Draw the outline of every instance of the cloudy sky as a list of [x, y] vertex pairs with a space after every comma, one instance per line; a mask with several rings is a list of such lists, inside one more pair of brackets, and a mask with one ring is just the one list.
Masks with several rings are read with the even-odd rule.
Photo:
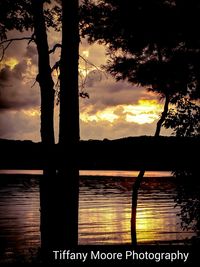
[[[90, 97], [85, 99], [80, 99], [80, 133], [81, 139], [114, 139], [128, 136], [153, 135], [156, 127], [156, 123], [162, 110], [163, 104], [155, 94], [147, 92], [145, 88], [134, 86], [126, 82], [117, 82], [109, 75], [99, 71], [94, 66], [99, 67], [107, 61], [105, 47], [97, 44], [90, 45], [83, 39], [80, 45], [80, 55], [94, 65], [87, 64], [81, 58], [79, 63], [81, 77], [80, 84], [87, 74], [84, 91], [87, 91]], [[37, 52], [34, 44], [27, 45], [27, 41], [17, 41], [10, 46], [5, 55], [4, 59], [0, 64], [0, 138], [15, 139], [22, 140], [27, 139], [35, 141], [40, 141], [40, 94], [38, 84], [34, 82], [37, 74]], [[49, 32], [49, 46], [50, 48], [61, 39], [58, 33], [53, 33]], [[56, 137], [58, 134], [58, 117], [59, 107], [55, 106], [55, 129]], [[59, 55], [59, 50], [51, 56], [51, 63], [58, 59]], [[9, 37], [22, 37], [21, 33], [11, 32]], [[163, 129], [161, 134], [166, 135], [170, 133]], [[24, 36], [29, 36], [31, 33], [23, 33]]]

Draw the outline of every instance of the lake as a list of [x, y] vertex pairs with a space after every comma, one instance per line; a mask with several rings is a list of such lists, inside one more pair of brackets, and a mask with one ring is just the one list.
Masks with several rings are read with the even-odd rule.
[[[132, 185], [138, 172], [124, 171], [80, 171], [79, 231], [79, 244], [84, 245], [101, 245], [124, 244], [130, 244], [131, 240], [130, 233], [131, 195]], [[34, 254], [40, 246], [40, 234], [39, 181], [41, 172], [37, 171], [1, 171], [0, 176], [0, 257], [3, 259], [11, 259]], [[181, 216], [177, 215], [181, 213], [181, 203], [177, 201], [178, 187], [176, 179], [168, 172], [146, 172], [138, 196], [137, 219], [137, 236], [138, 244], [183, 244], [196, 235], [195, 229], [187, 229], [183, 230], [181, 226]]]

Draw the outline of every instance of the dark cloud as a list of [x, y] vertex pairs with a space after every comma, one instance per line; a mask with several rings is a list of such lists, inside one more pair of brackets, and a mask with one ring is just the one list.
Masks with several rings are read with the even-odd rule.
[[32, 58], [37, 55], [37, 50], [35, 46], [33, 46], [29, 45], [28, 47], [27, 45], [25, 56], [29, 58]]
[[13, 69], [11, 72], [12, 77], [20, 81], [22, 81], [23, 77], [23, 74], [27, 73], [26, 72], [27, 66], [27, 62], [24, 60], [23, 60], [17, 64]]
[[26, 140], [24, 139], [38, 141], [40, 140], [40, 133], [39, 129], [40, 121], [39, 116], [31, 117], [31, 120], [30, 118], [27, 114], [21, 111], [17, 111], [7, 110], [5, 111], [1, 111], [0, 114], [0, 126], [1, 124], [0, 131], [0, 137], [9, 139]]
[[26, 51], [24, 55], [25, 57], [30, 59], [32, 64], [37, 65], [38, 61], [38, 55], [37, 51], [36, 46], [33, 46], [29, 45], [28, 47], [27, 45]]
[[10, 72], [10, 68], [7, 66], [5, 66], [0, 72], [0, 85], [1, 87], [6, 86], [6, 84], [9, 80], [10, 74], [9, 76]]
[[86, 85], [85, 90], [89, 93], [90, 99], [81, 99], [79, 104], [82, 112], [88, 105], [93, 107], [91, 111], [92, 113], [96, 113], [99, 110], [105, 109], [105, 108], [119, 105], [123, 105], [132, 104], [132, 105], [137, 104], [139, 99], [155, 99], [156, 97], [155, 95], [148, 92], [145, 88], [141, 87], [134, 86], [126, 82], [121, 81], [117, 83], [109, 74], [106, 79], [104, 76], [101, 80], [93, 80], [92, 85], [88, 86]]
[[[33, 88], [32, 86], [35, 81], [37, 70], [37, 50], [35, 45], [33, 44], [28, 45], [28, 41], [18, 41], [11, 44], [6, 52], [4, 60], [4, 65], [1, 63], [0, 74], [0, 138], [21, 139], [30, 139], [36, 141], [40, 140], [40, 115], [32, 116], [27, 112], [37, 109], [36, 110], [40, 109], [40, 92], [37, 82]], [[8, 38], [16, 38], [26, 36], [31, 36], [32, 33], [28, 32], [20, 33], [16, 31], [9, 32]], [[12, 59], [16, 59], [19, 63], [12, 69], [7, 65], [5, 65], [6, 61]]]
[[[26, 40], [20, 41], [22, 40], [18, 41], [13, 41], [9, 47], [6, 51], [6, 54], [4, 54], [8, 57], [13, 57], [13, 56], [17, 57], [20, 60], [24, 54], [26, 50], [27, 46], [29, 46], [28, 42], [30, 41]], [[10, 31], [9, 31], [7, 36], [9, 40], [10, 39], [19, 38], [27, 37], [31, 37], [33, 33], [31, 31], [27, 31], [21, 32], [14, 30]]]
[[[16, 110], [32, 108], [37, 106], [40, 104], [39, 91], [37, 84], [32, 88], [36, 75], [30, 68], [36, 66], [37, 62], [37, 53], [36, 46], [32, 44], [28, 45], [28, 41], [14, 41], [9, 47], [6, 51], [3, 68], [0, 69], [0, 109]], [[20, 33], [14, 30], [8, 33], [8, 38], [16, 38], [26, 36], [31, 36], [31, 32]], [[14, 59], [19, 62], [12, 68], [5, 63], [10, 60]]]
[[14, 109], [12, 110], [27, 108], [31, 108], [39, 105], [39, 91], [37, 86], [31, 88], [31, 83], [29, 82], [25, 82], [23, 79], [24, 75], [26, 75], [27, 67], [27, 62], [24, 60], [19, 63], [12, 69], [10, 67], [6, 66], [0, 71], [0, 109]]

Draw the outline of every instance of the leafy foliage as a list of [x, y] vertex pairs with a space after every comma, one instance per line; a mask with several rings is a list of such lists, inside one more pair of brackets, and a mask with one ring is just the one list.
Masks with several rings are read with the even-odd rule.
[[197, 179], [199, 173], [195, 172], [182, 172], [177, 174], [176, 175], [177, 191], [177, 195], [175, 199], [176, 203], [176, 205], [180, 207], [180, 212], [178, 215], [181, 219], [181, 226], [183, 230], [192, 230], [196, 232], [197, 233], [197, 237], [199, 237], [200, 231], [200, 194], [199, 196], [200, 185]]
[[[172, 24], [175, 17], [171, 4], [162, 5], [163, 1], [153, 0], [154, 1], [138, 0], [133, 1], [131, 0], [100, 0], [96, 1], [88, 0], [84, 0], [81, 9], [81, 28], [83, 36], [88, 36], [88, 40], [91, 42], [98, 41], [98, 42], [108, 44], [110, 49], [117, 49], [121, 48], [124, 51], [134, 53], [142, 50], [140, 49], [146, 47], [151, 43], [154, 43], [155, 39], [161, 41], [170, 42], [174, 39], [168, 37], [173, 34], [174, 28]], [[162, 33], [161, 31], [161, 27], [158, 27], [158, 21], [162, 28]], [[171, 13], [166, 13], [166, 9]], [[170, 14], [170, 20], [167, 18]]]
[[[199, 174], [198, 170], [189, 169], [185, 170], [175, 170], [173, 173], [176, 178], [177, 184], [177, 195], [175, 199], [176, 205], [180, 207], [180, 211], [179, 215], [181, 219], [181, 225], [182, 229], [187, 231], [191, 229], [197, 232], [197, 238], [199, 237], [200, 229], [200, 195], [199, 193], [200, 185], [198, 180]], [[176, 103], [175, 108], [171, 108], [168, 113], [166, 120], [165, 118], [164, 126], [167, 128], [172, 128], [174, 134], [178, 137], [196, 137], [200, 136], [200, 106], [196, 103], [191, 102], [188, 98], [184, 97], [175, 100]]]
[[62, 11], [61, 4], [59, 0], [53, 0], [55, 1], [50, 0], [49, 1], [45, 1], [51, 5], [46, 5], [45, 9], [44, 10], [44, 16], [46, 21], [47, 27], [48, 28], [52, 28], [56, 31], [61, 31], [62, 15]]
[[98, 42], [107, 46], [107, 52], [110, 57], [108, 64], [105, 68], [118, 80], [125, 79], [132, 83], [147, 86], [151, 90], [158, 93], [162, 96], [168, 95], [173, 98], [176, 93], [189, 94], [194, 98], [200, 98], [199, 90], [200, 50], [200, 39], [198, 35], [193, 33], [191, 29], [197, 29], [197, 23], [196, 18], [185, 22], [186, 15], [191, 14], [197, 14], [197, 10], [200, 11], [200, 7], [197, 0], [191, 2], [175, 0], [154, 0], [150, 1], [142, 0], [137, 0], [133, 1], [129, 0], [100, 0], [96, 1], [92, 0], [85, 0], [82, 5], [80, 14], [81, 20], [80, 24], [82, 36], [87, 37], [90, 43]]
[[176, 136], [183, 137], [200, 136], [200, 107], [199, 105], [192, 102], [187, 98], [181, 98], [181, 99], [177, 101], [177, 103], [176, 107], [169, 110], [168, 115], [163, 125], [167, 128], [172, 128]]
[[[4, 40], [7, 39], [7, 35], [9, 31], [14, 30], [20, 31], [21, 32], [31, 30], [32, 32], [33, 28], [33, 20], [32, 11], [31, 0], [0, 0], [0, 40]], [[59, 1], [44, 0], [45, 4], [46, 2], [46, 7], [44, 11], [44, 14], [46, 22], [48, 28], [52, 27], [56, 30], [60, 30], [61, 17], [61, 8], [59, 2]]]
[[31, 1], [29, 0], [19, 0], [15, 1], [9, 0], [1, 0], [0, 3], [0, 39], [2, 40], [7, 38], [7, 35], [8, 31], [13, 30], [17, 30], [22, 32], [24, 30], [32, 29], [33, 27], [33, 22], [31, 14]]

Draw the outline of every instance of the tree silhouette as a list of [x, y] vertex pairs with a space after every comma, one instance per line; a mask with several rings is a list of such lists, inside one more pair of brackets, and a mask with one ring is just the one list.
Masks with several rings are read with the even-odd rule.
[[[180, 1], [155, 1], [106, 0], [100, 1], [84, 0], [81, 11], [82, 15], [81, 27], [83, 36], [87, 36], [90, 43], [98, 42], [107, 46], [107, 54], [111, 56], [105, 69], [113, 75], [117, 81], [122, 80], [126, 80], [133, 84], [138, 84], [145, 87], [159, 95], [165, 102], [163, 107], [163, 111], [158, 121], [155, 133], [155, 138], [160, 135], [161, 128], [167, 116], [170, 102], [175, 102], [178, 95], [186, 95], [188, 92], [193, 93], [199, 90], [198, 74], [199, 64], [199, 46], [196, 50], [197, 43], [195, 38], [193, 43], [189, 42], [188, 33], [182, 26], [182, 22], [186, 13], [186, 7], [180, 4]], [[144, 167], [139, 174], [135, 184], [133, 185], [132, 206], [132, 218], [131, 222], [132, 242], [136, 245], [136, 216], [137, 196], [141, 181], [146, 169]], [[180, 20], [177, 24], [177, 16]]]
[[74, 246], [78, 244], [78, 207], [79, 185], [79, 176], [78, 161], [77, 157], [79, 140], [79, 98], [78, 75], [79, 45], [78, 8], [78, 0], [68, 1], [62, 0], [62, 42], [60, 66], [60, 112], [59, 135], [59, 149], [60, 153], [58, 173], [58, 183], [60, 195], [59, 208], [64, 211], [59, 221], [63, 223], [58, 227], [64, 227], [60, 237], [63, 241], [62, 246], [65, 248], [70, 246]]
[[200, 135], [200, 107], [197, 103], [193, 102], [187, 97], [188, 98], [184, 97], [179, 99], [176, 103], [175, 108], [171, 108], [168, 113], [166, 119], [164, 123], [164, 127], [173, 129], [173, 134], [177, 136], [178, 137], [195, 137]]
[[[44, 11], [44, 3], [50, 1], [37, 0], [39, 1], [25, 0], [18, 0], [14, 2], [9, 0], [0, 1], [1, 11], [1, 26], [0, 30], [2, 58], [6, 50], [14, 41], [26, 40], [26, 38], [30, 42], [35, 42], [37, 47], [38, 55], [38, 74], [36, 80], [40, 84], [41, 100], [41, 139], [43, 144], [48, 147], [54, 144], [54, 128], [53, 124], [54, 102], [54, 85], [51, 73], [48, 42], [47, 40], [46, 23], [49, 28], [50, 26], [55, 27], [54, 21], [50, 19], [52, 19], [52, 15], [50, 10]], [[28, 37], [15, 38], [11, 39], [7, 39], [7, 33], [14, 29], [20, 32], [31, 30], [33, 35]]]
[[52, 70], [51, 72], [49, 53], [44, 13], [44, 7], [43, 9], [44, 2], [41, 0], [39, 1], [31, 0], [34, 26], [34, 30], [35, 40], [37, 46], [38, 56], [38, 70], [37, 81], [40, 85], [41, 97], [41, 139], [42, 141], [45, 160], [44, 171], [44, 175], [43, 179], [40, 179], [40, 197], [41, 217], [40, 221], [41, 237], [41, 243], [42, 253], [48, 253], [48, 248], [53, 248], [57, 235], [57, 231], [54, 225], [54, 218], [56, 214], [56, 209], [52, 200], [52, 199], [55, 194], [53, 189], [54, 187], [56, 171], [53, 153], [53, 147], [55, 143], [54, 138], [54, 83], [51, 74]]
[[[198, 245], [199, 240], [200, 226], [200, 198], [199, 191], [200, 185], [198, 180], [199, 172], [196, 168], [187, 168], [185, 169], [177, 169], [173, 170], [173, 174], [176, 179], [177, 194], [175, 198], [176, 205], [180, 207], [180, 212], [178, 215], [181, 220], [180, 224], [182, 229], [187, 231], [192, 230], [197, 234], [191, 240], [194, 244]], [[191, 96], [183, 97], [180, 96], [176, 102], [175, 107], [171, 108], [170, 109], [164, 123], [164, 127], [173, 129], [173, 134], [180, 138], [181, 137], [187, 137], [198, 138], [200, 134], [200, 107], [197, 102], [191, 101]], [[195, 99], [198, 95], [195, 92]]]
[[[0, 1], [2, 7], [1, 11], [3, 16], [1, 21], [2, 59], [7, 49], [14, 41], [27, 40], [35, 42], [38, 54], [38, 74], [35, 80], [39, 83], [41, 96], [41, 134], [43, 161], [43, 170], [44, 176], [40, 180], [40, 202], [41, 212], [40, 216], [41, 244], [42, 251], [47, 252], [48, 254], [48, 249], [54, 247], [54, 241], [57, 240], [57, 230], [54, 226], [54, 223], [57, 211], [52, 198], [55, 196], [54, 187], [56, 171], [54, 159], [54, 127], [53, 123], [54, 119], [54, 83], [52, 77], [52, 71], [50, 66], [49, 49], [47, 37], [47, 27], [57, 27], [53, 20], [53, 13], [49, 10], [44, 10], [44, 3], [47, 1], [39, 0], [18, 0], [14, 2], [9, 0]], [[7, 33], [14, 29], [21, 32], [31, 30], [32, 32], [32, 36], [24, 38], [25, 37], [20, 38], [20, 33], [19, 38], [7, 39]]]
[[[70, 149], [77, 150], [79, 139], [79, 118], [78, 95], [78, 51], [79, 43], [78, 20], [78, 1], [62, 2], [62, 15], [56, 1], [52, 9], [44, 9], [44, 2], [50, 3], [52, 1], [34, 0], [16, 0], [13, 6], [10, 0], [0, 1], [2, 8], [0, 12], [4, 14], [1, 26], [1, 38], [2, 58], [7, 48], [11, 45], [13, 41], [26, 40], [33, 41], [36, 43], [38, 54], [38, 74], [36, 80], [40, 84], [41, 98], [41, 138], [44, 150], [44, 176], [40, 181], [41, 228], [41, 244], [43, 254], [46, 260], [53, 249], [63, 248], [74, 245], [78, 243], [78, 176], [77, 159]], [[59, 141], [60, 153], [58, 162], [58, 175], [56, 175], [54, 142], [54, 128], [53, 123], [54, 101], [54, 86], [50, 64], [49, 54], [55, 51], [58, 46], [62, 47], [60, 65], [60, 129]], [[57, 30], [58, 25], [53, 19], [55, 14], [58, 19], [58, 23], [62, 23], [63, 29], [62, 34], [63, 45], [57, 45], [51, 50], [49, 50], [47, 36], [47, 27], [53, 27]], [[29, 30], [33, 31], [33, 35], [29, 37], [7, 39], [7, 32], [13, 29], [20, 31]], [[71, 158], [67, 163], [66, 158]]]
[[179, 170], [177, 168], [173, 173], [175, 178], [176, 186], [176, 194], [174, 198], [175, 206], [178, 206], [180, 208], [180, 212], [176, 215], [180, 218], [180, 225], [183, 231], [193, 231], [194, 235], [190, 241], [195, 245], [199, 245], [200, 237], [200, 196], [199, 192], [200, 188], [200, 184], [198, 179], [199, 175], [199, 172], [196, 167], [195, 169], [188, 168], [184, 169]]
[[11, 30], [16, 29], [16, 30], [21, 32], [25, 30], [28, 30], [33, 28], [33, 21], [31, 13], [31, 1], [29, 0], [18, 0], [14, 2], [10, 0], [1, 0], [0, 3], [0, 22], [1, 20], [0, 29], [0, 38], [1, 40], [5, 40], [7, 39], [7, 35]]
[[[36, 1], [32, 0], [31, 3], [32, 4], [33, 22], [34, 29], [35, 41], [37, 47], [38, 55], [38, 70], [37, 81], [40, 85], [41, 97], [41, 139], [43, 144], [49, 146], [54, 145], [54, 122], [53, 124], [54, 118], [54, 83], [52, 78], [51, 71], [49, 53], [49, 49], [48, 45], [46, 29], [44, 13], [44, 7], [43, 9], [44, 1]], [[51, 163], [46, 165], [52, 168], [53, 160], [51, 160]]]
[[[160, 95], [161, 98], [166, 98], [166, 102], [155, 135], [159, 135], [160, 129], [166, 115], [167, 107], [169, 102], [176, 99], [177, 94], [181, 94], [194, 93], [199, 90], [198, 76], [200, 57], [199, 44], [200, 40], [196, 34], [191, 30], [192, 26], [197, 27], [196, 20], [189, 21], [187, 25], [191, 28], [181, 26], [186, 24], [185, 19], [186, 15], [194, 13], [199, 9], [198, 1], [194, 0], [191, 4], [183, 1], [160, 1], [154, 0], [150, 2], [145, 0], [139, 1], [134, 1], [127, 0], [123, 1], [119, 0], [116, 1], [108, 0], [99, 1], [85, 0], [81, 8], [82, 19], [81, 24], [82, 35], [87, 37], [90, 43], [97, 42], [102, 43], [107, 45], [107, 54], [110, 55], [110, 59], [105, 67], [117, 80], [127, 80], [131, 83], [135, 84], [139, 84]], [[143, 23], [139, 23], [140, 19], [143, 19]]]

